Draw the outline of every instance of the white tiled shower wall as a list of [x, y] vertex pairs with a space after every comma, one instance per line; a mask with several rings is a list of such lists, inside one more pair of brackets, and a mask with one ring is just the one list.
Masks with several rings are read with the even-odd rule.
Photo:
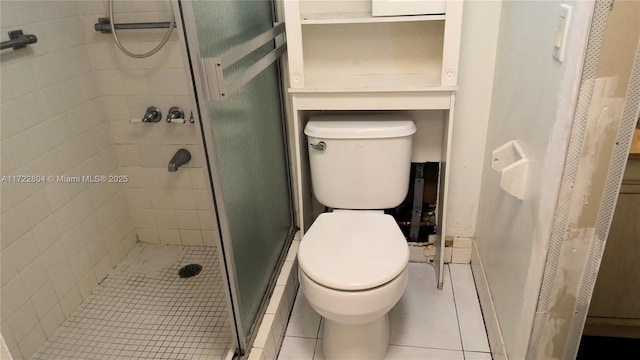
[[[213, 222], [209, 197], [206, 190], [207, 178], [204, 170], [205, 162], [197, 124], [171, 124], [164, 121], [170, 107], [179, 105], [184, 111], [187, 118], [194, 109], [177, 30], [174, 31], [166, 45], [157, 54], [145, 59], [135, 59], [126, 56], [117, 48], [110, 34], [102, 34], [93, 30], [98, 18], [107, 15], [107, 0], [82, 2], [78, 5], [82, 15], [84, 30], [99, 89], [110, 125], [117, 162], [121, 172], [129, 177], [126, 191], [134, 224], [140, 241], [154, 243], [181, 245], [214, 245]], [[136, 22], [170, 21], [169, 1], [148, 1], [116, 1], [114, 8], [116, 23]], [[167, 30], [158, 30], [118, 31], [119, 37], [126, 48], [133, 52], [144, 52], [156, 46]], [[192, 155], [191, 161], [176, 172], [168, 173], [167, 166], [172, 156], [179, 148], [186, 148]], [[163, 114], [163, 120], [158, 123], [130, 123], [129, 119], [140, 119], [150, 105], [159, 107]]]
[[[135, 244], [136, 238], [128, 207], [124, 185], [115, 183], [54, 183], [20, 184], [3, 183], [1, 187], [1, 247], [0, 324], [2, 335], [15, 359], [28, 358], [64, 321]], [[7, 39], [7, 31], [19, 28], [38, 37], [38, 42], [24, 49], [3, 51], [0, 59], [1, 77], [1, 107], [0, 134], [2, 141], [0, 174], [5, 175], [89, 175], [118, 174], [118, 167], [110, 136], [110, 129], [93, 72], [91, 59], [82, 30], [83, 24], [76, 3], [56, 1], [2, 1], [0, 33], [3, 41]]]
[[[92, 27], [99, 17], [107, 17], [107, 1], [3, 1], [1, 5], [0, 33], [4, 42], [8, 31], [20, 28], [38, 36], [39, 42], [19, 51], [3, 50], [1, 58], [1, 175], [81, 175], [124, 174], [130, 176], [127, 184], [79, 183], [1, 184], [1, 300], [0, 325], [3, 338], [15, 359], [28, 358], [63, 322], [134, 245], [137, 237], [141, 241], [189, 245], [212, 245], [214, 240], [203, 155], [195, 124], [129, 124], [128, 119], [141, 117], [148, 105], [158, 106], [165, 114], [171, 106], [181, 106], [187, 115], [193, 110], [176, 32], [162, 50], [151, 58], [141, 60], [124, 57], [115, 47], [110, 35], [95, 32]], [[167, 21], [166, 2], [139, 1], [116, 1], [117, 22], [142, 21]], [[138, 52], [154, 46], [164, 30], [121, 32], [121, 37], [131, 51]], [[175, 173], [168, 173], [167, 165], [174, 152], [182, 146], [191, 151], [193, 158], [189, 164]]]

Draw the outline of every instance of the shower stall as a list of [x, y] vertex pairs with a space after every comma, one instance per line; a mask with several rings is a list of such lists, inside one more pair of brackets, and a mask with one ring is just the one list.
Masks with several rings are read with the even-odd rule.
[[13, 359], [98, 358], [172, 359], [225, 358], [245, 353], [252, 342], [295, 230], [280, 58], [286, 47], [276, 4], [270, 0], [234, 1], [176, 0], [0, 1], [2, 52], [0, 56], [1, 109], [0, 266], [0, 334]]

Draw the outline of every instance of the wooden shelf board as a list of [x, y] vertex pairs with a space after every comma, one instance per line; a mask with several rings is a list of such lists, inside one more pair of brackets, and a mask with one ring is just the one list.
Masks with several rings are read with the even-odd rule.
[[338, 24], [367, 23], [398, 22], [411, 22], [422, 21], [445, 20], [445, 14], [425, 15], [401, 16], [390, 16], [374, 17], [369, 13], [333, 13], [329, 14], [301, 14], [301, 25], [315, 25]]
[[289, 88], [289, 93], [373, 93], [386, 92], [390, 93], [397, 92], [439, 92], [458, 91], [458, 86], [448, 86], [430, 87], [424, 86], [426, 87], [413, 87], [393, 88], [373, 87], [351, 88], [336, 87], [328, 88], [311, 87], [299, 88]]
[[421, 74], [404, 74], [382, 75], [337, 75], [326, 74], [322, 75], [307, 75], [305, 78], [305, 88], [290, 88], [291, 93], [299, 92], [408, 92], [417, 91], [421, 92], [430, 91], [453, 91], [457, 90], [457, 86], [441, 86], [440, 76], [436, 76]]

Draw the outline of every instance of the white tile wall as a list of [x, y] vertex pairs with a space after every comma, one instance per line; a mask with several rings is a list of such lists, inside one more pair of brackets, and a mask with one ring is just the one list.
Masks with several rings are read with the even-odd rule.
[[[197, 125], [193, 124], [169, 124], [164, 121], [170, 107], [179, 106], [184, 110], [187, 118], [194, 108], [177, 33], [172, 34], [170, 40], [157, 54], [145, 59], [134, 59], [123, 55], [113, 42], [110, 35], [96, 33], [93, 28], [96, 18], [106, 14], [105, 7], [92, 4], [79, 5], [83, 20], [83, 30], [89, 42], [88, 51], [96, 75], [98, 91], [106, 110], [113, 141], [116, 161], [120, 172], [129, 176], [126, 193], [134, 224], [140, 240], [146, 242], [180, 245], [211, 245], [209, 231], [213, 229], [213, 218], [206, 188], [205, 166], [204, 155]], [[165, 21], [169, 19], [167, 1], [133, 1], [117, 3], [115, 9], [117, 22], [131, 22]], [[120, 32], [123, 43], [130, 51], [140, 52], [155, 46], [164, 34], [165, 29], [133, 32]], [[192, 155], [191, 161], [176, 172], [168, 173], [168, 162], [180, 147], [189, 150]], [[130, 123], [130, 119], [141, 119], [149, 106], [157, 106], [163, 113], [163, 121], [156, 123]]]
[[[110, 129], [92, 67], [90, 54], [85, 37], [80, 9], [99, 7], [96, 2], [40, 1], [2, 1], [0, 12], [0, 34], [2, 41], [7, 40], [7, 32], [18, 28], [38, 36], [39, 42], [17, 51], [3, 51], [0, 61], [1, 90], [0, 123], [1, 155], [0, 175], [7, 176], [1, 186], [0, 214], [1, 239], [0, 243], [1, 279], [0, 299], [1, 311], [0, 325], [3, 338], [15, 359], [29, 358], [78, 306], [110, 269], [136, 242], [134, 226], [130, 219], [125, 188], [122, 184], [88, 183], [59, 183], [46, 179], [47, 175], [60, 176], [118, 174], [116, 155], [111, 140]], [[45, 176], [45, 181], [36, 183], [7, 183], [8, 179], [20, 175]]]

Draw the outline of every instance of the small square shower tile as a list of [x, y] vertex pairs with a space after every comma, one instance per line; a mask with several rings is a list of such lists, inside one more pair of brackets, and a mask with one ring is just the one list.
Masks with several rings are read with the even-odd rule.
[[[149, 244], [138, 244], [93, 292], [77, 311], [73, 313], [55, 334], [32, 359], [50, 359], [59, 356], [66, 358], [99, 359], [111, 358], [128, 359], [188, 359], [205, 358], [209, 359], [224, 358], [231, 344], [231, 337], [227, 322], [226, 301], [215, 248], [198, 246], [189, 247]], [[178, 274], [179, 267], [192, 263], [202, 264], [200, 275], [181, 279]]]

